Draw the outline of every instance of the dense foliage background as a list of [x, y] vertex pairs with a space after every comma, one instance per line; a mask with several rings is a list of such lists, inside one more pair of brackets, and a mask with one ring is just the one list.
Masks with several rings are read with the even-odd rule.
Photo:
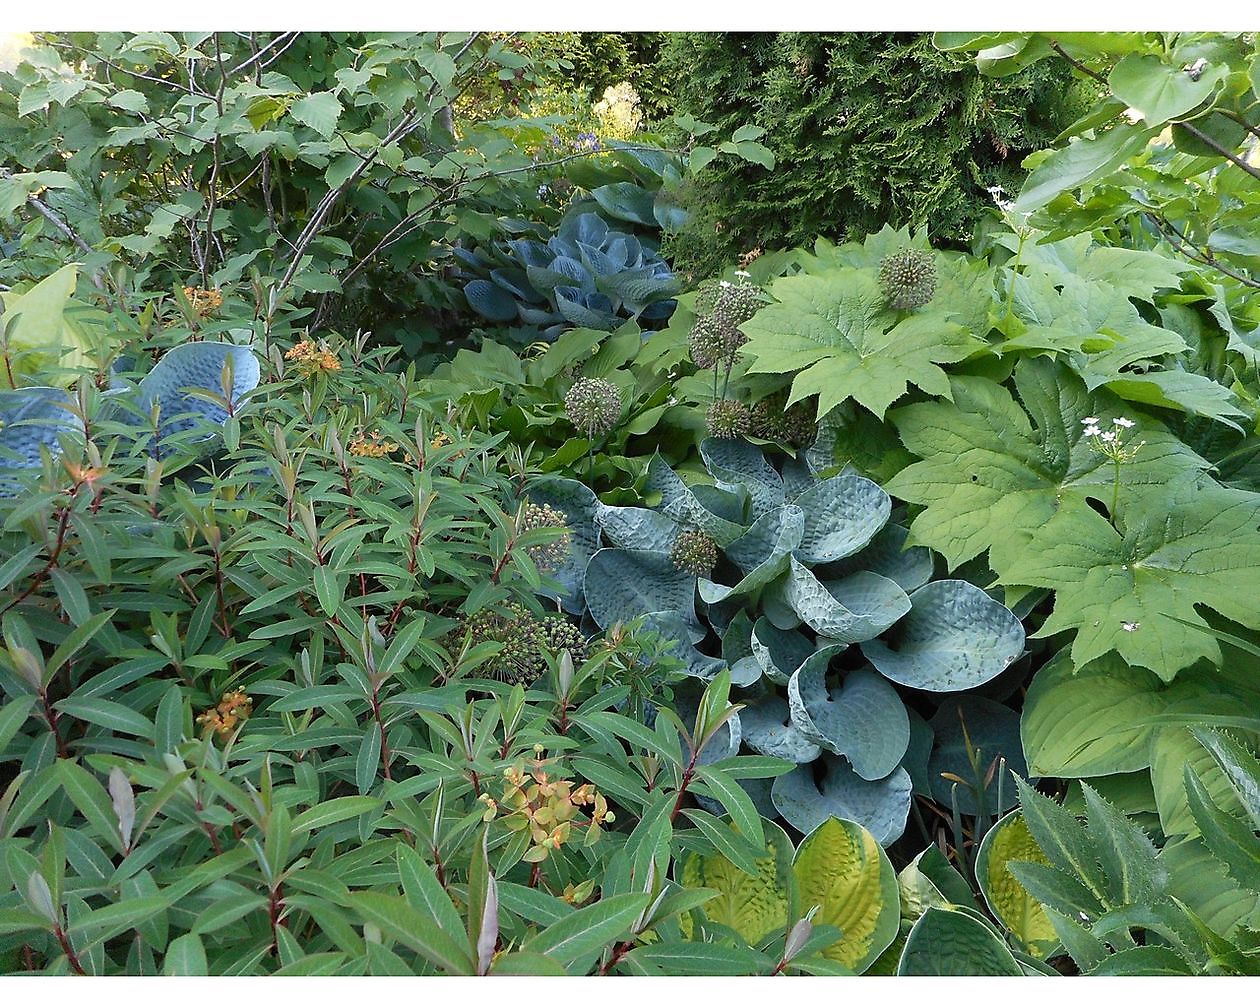
[[49, 974], [1203, 975], [1260, 973], [1260, 729], [1256, 667], [1260, 657], [1260, 287], [1254, 207], [1260, 188], [1260, 53], [1252, 34], [148, 33], [36, 33], [0, 89], [0, 970]]

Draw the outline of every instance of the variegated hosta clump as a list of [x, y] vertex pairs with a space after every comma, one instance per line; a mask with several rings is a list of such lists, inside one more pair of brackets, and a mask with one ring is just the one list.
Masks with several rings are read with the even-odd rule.
[[657, 456], [649, 464], [645, 491], [660, 500], [654, 508], [608, 506], [578, 481], [558, 479], [536, 487], [530, 499], [563, 512], [571, 532], [570, 555], [554, 575], [562, 607], [604, 631], [639, 616], [676, 644], [675, 651], [695, 678], [706, 681], [728, 666], [744, 707], [728, 733], [700, 757], [706, 763], [744, 748], [799, 764], [754, 798], [764, 813], [807, 833], [832, 815], [861, 823], [885, 846], [903, 834], [914, 792], [987, 820], [1015, 802], [1011, 773], [988, 772], [1000, 756], [1009, 770], [1025, 774], [1017, 713], [991, 697], [1006, 695], [990, 686], [983, 697], [975, 689], [996, 679], [1024, 653], [1024, 631], [1018, 617], [976, 585], [958, 578], [934, 579], [935, 562], [928, 550], [908, 544], [907, 529], [892, 521], [893, 502], [877, 484], [850, 471], [821, 477], [830, 460], [813, 453], [771, 457], [741, 438], [707, 438], [700, 448], [709, 479], [689, 485]]

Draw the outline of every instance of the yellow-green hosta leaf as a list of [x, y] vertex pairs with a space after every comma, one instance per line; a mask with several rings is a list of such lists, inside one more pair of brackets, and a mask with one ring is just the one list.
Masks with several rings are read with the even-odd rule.
[[21, 385], [31, 384], [31, 379], [54, 368], [76, 368], [88, 364], [89, 347], [78, 328], [67, 323], [65, 315], [77, 281], [77, 266], [67, 265], [22, 293], [3, 292], [4, 313], [0, 317], [0, 325], [4, 330], [7, 346], [8, 366], [0, 369], [0, 388], [9, 388]]
[[1049, 865], [1049, 861], [1034, 840], [1019, 812], [1015, 811], [1004, 817], [987, 832], [979, 849], [976, 872], [982, 893], [991, 911], [1014, 935], [1033, 956], [1044, 959], [1058, 944], [1056, 933], [1041, 904], [1032, 897], [1006, 866], [1012, 861], [1024, 861]]
[[[766, 842], [765, 854], [756, 859], [758, 874], [751, 877], [718, 852], [705, 856], [693, 853], [683, 862], [680, 883], [687, 889], [704, 888], [716, 889], [719, 893], [700, 908], [709, 920], [732, 928], [751, 945], [757, 945], [768, 933], [790, 926], [789, 914], [793, 901], [792, 844], [784, 831], [776, 824], [763, 820]], [[691, 938], [691, 922], [688, 914], [680, 919], [684, 937]]]
[[794, 869], [802, 911], [818, 906], [813, 923], [837, 926], [844, 937], [823, 951], [823, 955], [858, 973], [869, 967], [897, 936], [900, 914], [897, 878], [887, 854], [868, 830], [849, 820], [829, 818], [803, 840], [795, 858]]

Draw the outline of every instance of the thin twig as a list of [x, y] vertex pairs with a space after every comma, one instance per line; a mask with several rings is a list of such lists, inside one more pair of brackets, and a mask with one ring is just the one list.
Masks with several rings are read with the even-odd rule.
[[[93, 255], [95, 251], [70, 225], [46, 204], [35, 196], [31, 194], [26, 201], [57, 230], [87, 255]], [[107, 290], [98, 271], [93, 270], [90, 275], [93, 284], [101, 291]]]
[[1199, 246], [1191, 242], [1185, 234], [1168, 220], [1157, 214], [1147, 213], [1146, 215], [1178, 252], [1193, 260], [1216, 270], [1252, 288], [1260, 289], [1260, 282], [1237, 272], [1221, 263], [1209, 248]]

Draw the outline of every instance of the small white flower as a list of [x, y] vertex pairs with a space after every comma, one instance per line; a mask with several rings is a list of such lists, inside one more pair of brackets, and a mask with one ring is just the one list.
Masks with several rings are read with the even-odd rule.
[[748, 271], [740, 270], [736, 271], [734, 275], [739, 277], [746, 278], [752, 277]]
[[725, 280], [719, 280], [719, 286], [725, 288], [732, 286], [730, 282]]
[[1084, 431], [1084, 436], [1089, 437], [1095, 437], [1100, 435], [1100, 428], [1095, 425], [1088, 425]]
[[1140, 622], [1134, 622], [1124, 621], [1121, 625], [1123, 631], [1131, 633], [1137, 631], [1140, 627]]
[[1084, 426], [1096, 426], [1099, 422], [1099, 418], [1095, 417], [1087, 417], [1081, 420], [1081, 424]]
[[1116, 425], [1126, 429], [1131, 428], [1135, 426], [1135, 422], [1125, 417], [1117, 417], [1114, 422]]
[[1102, 431], [1099, 435], [1104, 442], [1110, 443], [1116, 440], [1117, 435], [1116, 435], [1115, 431]]

